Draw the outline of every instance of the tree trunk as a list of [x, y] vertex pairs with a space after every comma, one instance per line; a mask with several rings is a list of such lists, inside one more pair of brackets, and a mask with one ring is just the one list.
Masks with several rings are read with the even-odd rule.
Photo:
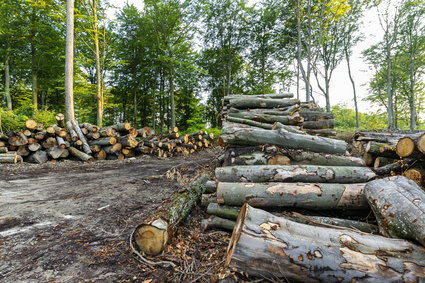
[[4, 87], [6, 100], [7, 109], [11, 111], [12, 109], [12, 103], [10, 91], [10, 73], [9, 56], [10, 48], [8, 47], [6, 51], [5, 66], [4, 65], [5, 71], [5, 83]]
[[95, 50], [96, 72], [96, 83], [97, 87], [96, 88], [97, 110], [97, 125], [102, 128], [103, 122], [103, 96], [102, 89], [101, 68], [99, 42], [98, 18], [97, 11], [97, 5], [96, 0], [92, 0], [93, 23], [92, 21], [94, 40]]
[[65, 70], [65, 103], [66, 115], [67, 121], [71, 121], [75, 119], [74, 108], [73, 84], [74, 76], [74, 14], [74, 0], [67, 0], [67, 4], [66, 9], [67, 10], [66, 17], [66, 47]]
[[407, 241], [396, 239], [390, 239], [380, 236], [341, 229], [335, 229], [312, 226], [291, 221], [281, 217], [277, 217], [265, 211], [245, 205], [242, 209], [231, 238], [227, 252], [225, 266], [237, 269], [251, 275], [276, 281], [280, 279], [287, 281], [302, 282], [396, 282], [422, 282], [425, 278], [425, 253], [423, 249]]
[[415, 240], [425, 246], [425, 192], [413, 181], [404, 177], [400, 176], [376, 180], [368, 183], [365, 188], [365, 195], [378, 221], [380, 231], [383, 235], [391, 237]]
[[247, 119], [240, 118], [229, 116], [228, 115], [227, 120], [233, 123], [236, 123], [248, 125], [259, 128], [271, 130], [273, 126], [273, 125], [255, 121]]
[[218, 182], [252, 182], [256, 183], [265, 182], [280, 182], [329, 183], [361, 183], [366, 182], [374, 178], [376, 175], [370, 168], [366, 167], [336, 166], [299, 165], [264, 165], [260, 166], [257, 165], [253, 166], [240, 166], [220, 167], [215, 169], [215, 176]]
[[169, 79], [170, 94], [171, 118], [171, 127], [175, 127], [176, 126], [175, 107], [174, 87], [174, 68], [175, 67], [171, 66], [171, 73]]
[[238, 216], [240, 209], [240, 207], [236, 207], [232, 206], [222, 205], [215, 203], [209, 203], [206, 210], [207, 214], [214, 215], [219, 217], [228, 219], [232, 220], [236, 220]]
[[355, 82], [351, 71], [350, 56], [347, 49], [345, 49], [345, 55], [348, 69], [348, 73], [350, 81], [352, 85], [353, 91], [353, 97], [355, 109], [356, 119], [356, 128], [359, 128], [360, 126], [359, 115], [357, 99], [357, 95]]
[[341, 184], [319, 183], [229, 183], [219, 182], [217, 188], [217, 203], [222, 204], [240, 206], [246, 203], [256, 207], [292, 207], [310, 209], [318, 209], [322, 210], [331, 209], [367, 209], [368, 205], [363, 193], [365, 184]]
[[171, 201], [165, 203], [153, 213], [151, 219], [141, 224], [135, 228], [134, 237], [134, 241], [143, 254], [154, 256], [160, 254], [164, 249], [178, 226], [188, 215], [194, 205], [196, 205], [205, 189], [204, 183], [208, 180], [207, 175], [199, 178], [188, 186], [184, 193], [176, 193], [171, 197]]
[[395, 120], [393, 96], [393, 92], [391, 84], [392, 84], [391, 71], [392, 73], [391, 58], [391, 53], [389, 43], [387, 43], [387, 52], [386, 50], [387, 56], [387, 95], [388, 115], [388, 129], [392, 130], [396, 128], [395, 124]]
[[114, 137], [104, 137], [106, 138], [102, 138], [95, 140], [89, 142], [90, 145], [94, 145], [107, 146], [113, 145], [117, 143], [117, 139]]
[[334, 117], [333, 113], [329, 113], [316, 111], [300, 111], [300, 116], [304, 118], [304, 121], [312, 121], [329, 120], [333, 120], [334, 118]]
[[252, 98], [234, 98], [236, 99], [232, 99], [228, 102], [230, 107], [234, 107], [239, 109], [256, 108], [277, 108], [290, 106], [301, 103], [298, 99], [274, 99]]
[[322, 137], [298, 134], [276, 130], [250, 129], [236, 128], [230, 127], [232, 128], [226, 128], [222, 130], [221, 139], [222, 143], [228, 145], [259, 145], [270, 144], [280, 146], [291, 149], [300, 149], [308, 151], [336, 154], [345, 154], [348, 146], [346, 142], [339, 140]]

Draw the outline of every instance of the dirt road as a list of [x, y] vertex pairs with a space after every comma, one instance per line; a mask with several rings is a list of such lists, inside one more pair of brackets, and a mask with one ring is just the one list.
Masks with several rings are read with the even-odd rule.
[[[0, 167], [0, 282], [97, 282], [140, 281], [155, 270], [141, 268], [128, 250], [128, 237], [135, 225], [147, 217], [164, 200], [181, 187], [177, 181], [166, 177], [174, 172], [181, 179], [193, 177], [196, 170], [207, 170], [211, 160], [216, 156], [216, 152], [203, 152], [190, 157], [161, 160], [151, 157], [145, 157], [141, 159], [118, 161], [107, 161], [84, 164], [76, 162], [69, 162], [39, 166], [33, 165], [21, 165], [17, 168], [6, 166]], [[166, 277], [157, 279], [164, 282]]]

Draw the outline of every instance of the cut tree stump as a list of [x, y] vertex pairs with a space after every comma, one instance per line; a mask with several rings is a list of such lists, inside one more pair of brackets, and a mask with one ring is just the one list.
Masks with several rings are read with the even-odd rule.
[[224, 266], [233, 268], [251, 275], [269, 279], [275, 281], [280, 279], [290, 282], [419, 282], [425, 281], [425, 253], [424, 249], [404, 240], [386, 238], [381, 236], [347, 230], [318, 227], [294, 222], [281, 217], [277, 217], [265, 211], [245, 205], [242, 209], [231, 237]]
[[365, 195], [377, 219], [381, 233], [386, 236], [406, 239], [415, 240], [425, 246], [425, 193], [416, 183], [409, 179], [401, 176], [397, 176], [373, 181], [367, 184], [365, 190]]
[[280, 130], [269, 130], [249, 128], [237, 128], [231, 127], [223, 129], [221, 136], [221, 143], [224, 145], [259, 145], [270, 144], [280, 146], [291, 149], [300, 149], [308, 151], [336, 154], [345, 154], [347, 150], [347, 143], [343, 141], [329, 138], [292, 133]]
[[308, 183], [233, 183], [219, 182], [217, 188], [217, 203], [233, 206], [240, 206], [246, 203], [256, 207], [294, 207], [299, 208], [324, 210], [329, 209], [368, 209], [369, 207], [363, 192], [365, 183], [355, 184]]
[[171, 201], [165, 203], [153, 213], [151, 219], [141, 224], [135, 228], [134, 235], [134, 241], [142, 254], [153, 256], [160, 254], [164, 249], [177, 227], [188, 215], [193, 207], [199, 201], [201, 196], [205, 189], [205, 184], [208, 179], [208, 176], [202, 176], [189, 185], [184, 193], [176, 193], [171, 197]]
[[61, 113], [57, 113], [55, 116], [56, 122], [57, 120], [57, 125], [60, 127], [64, 128], [65, 126], [65, 115]]
[[316, 182], [321, 183], [361, 183], [366, 182], [374, 178], [376, 175], [370, 168], [366, 167], [336, 166], [299, 165], [263, 165], [261, 166], [233, 166], [216, 168], [215, 173], [216, 179], [220, 182], [252, 182], [256, 183], [265, 182], [297, 182], [312, 183]]

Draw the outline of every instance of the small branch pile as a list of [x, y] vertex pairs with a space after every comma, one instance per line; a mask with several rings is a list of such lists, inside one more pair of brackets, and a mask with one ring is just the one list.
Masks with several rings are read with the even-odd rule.
[[309, 103], [302, 103], [297, 99], [293, 99], [293, 94], [287, 93], [282, 94], [248, 95], [233, 95], [224, 97], [223, 102], [223, 112], [222, 110], [223, 119], [229, 122], [257, 127], [269, 130], [273, 130], [282, 128], [288, 131], [296, 133], [302, 133], [306, 132], [313, 135], [328, 136], [337, 134], [333, 129], [334, 125], [333, 113], [327, 113], [316, 105]]
[[[411, 280], [420, 281], [425, 279], [425, 252], [423, 248], [404, 239], [414, 240], [423, 244], [425, 207], [425, 192], [407, 178], [375, 180], [376, 174], [367, 166], [362, 158], [350, 156], [347, 151], [348, 145], [345, 141], [307, 134], [291, 127], [266, 128], [259, 125], [231, 121], [231, 108], [222, 129], [221, 142], [227, 148], [222, 160], [224, 166], [216, 168], [214, 180], [207, 182], [206, 189], [211, 193], [202, 195], [202, 202], [212, 216], [203, 223], [204, 228], [219, 228], [233, 230], [226, 257], [226, 265], [248, 274], [265, 278], [283, 278], [290, 281], [311, 282], [349, 282], [363, 279], [379, 282]], [[228, 105], [260, 105], [270, 113], [283, 104], [263, 104], [254, 98], [242, 103], [239, 99], [231, 97]], [[378, 225], [370, 224], [370, 213], [372, 207]], [[395, 237], [403, 239], [389, 239], [380, 235]]]
[[397, 175], [401, 174], [414, 181], [420, 186], [425, 187], [425, 131], [399, 131], [395, 132], [383, 131], [361, 131], [354, 134], [353, 144], [368, 166], [373, 167], [376, 174], [383, 176], [388, 175]]
[[57, 124], [44, 128], [42, 124], [30, 119], [26, 121], [24, 131], [12, 132], [7, 135], [0, 135], [0, 163], [15, 163], [24, 161], [40, 164], [52, 160], [64, 159], [73, 156], [83, 161], [91, 161], [95, 159], [104, 160], [110, 160], [130, 158], [140, 154], [151, 154], [161, 157], [168, 157], [191, 154], [196, 151], [205, 149], [211, 146], [214, 135], [201, 131], [188, 135], [180, 135], [177, 126], [167, 132], [156, 135], [152, 129], [147, 127], [140, 129], [132, 128], [130, 123], [121, 123], [108, 127], [101, 128], [87, 123], [79, 124], [74, 120], [68, 121], [65, 126], [64, 114], [56, 114]]

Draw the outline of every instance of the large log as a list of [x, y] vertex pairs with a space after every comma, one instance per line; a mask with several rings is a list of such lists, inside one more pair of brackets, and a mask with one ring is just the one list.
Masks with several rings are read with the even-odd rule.
[[53, 159], [57, 159], [61, 158], [63, 154], [66, 149], [58, 147], [53, 147], [48, 149], [47, 148], [46, 153]]
[[29, 155], [30, 154], [30, 150], [29, 152], [28, 147], [24, 145], [25, 146], [19, 146], [18, 150], [16, 151], [18, 155], [23, 156], [21, 157], [25, 157]]
[[30, 120], [26, 120], [25, 125], [27, 129], [41, 131], [43, 129], [43, 125], [42, 124], [35, 121], [36, 120], [28, 119]]
[[26, 145], [28, 144], [28, 140], [26, 136], [21, 132], [15, 132], [14, 134], [9, 137], [8, 141], [9, 145], [14, 146], [21, 146]]
[[215, 173], [216, 179], [220, 182], [252, 182], [256, 183], [265, 182], [297, 182], [312, 183], [316, 182], [321, 183], [361, 183], [366, 182], [374, 178], [376, 175], [370, 168], [366, 167], [336, 166], [299, 165], [263, 165], [261, 166], [233, 166], [216, 168]]
[[333, 113], [322, 112], [316, 111], [300, 111], [300, 117], [301, 115], [304, 119], [304, 121], [314, 121], [334, 119], [334, 117]]
[[271, 144], [291, 149], [302, 149], [308, 151], [328, 153], [339, 154], [345, 154], [347, 150], [347, 143], [343, 141], [329, 138], [314, 136], [297, 134], [279, 130], [270, 130], [242, 128], [235, 128], [225, 128], [222, 130], [221, 139], [222, 143], [228, 145], [258, 145]]
[[261, 98], [274, 99], [293, 98], [295, 94], [291, 93], [279, 93], [277, 94], [267, 94], [249, 95], [232, 95], [224, 96], [223, 100], [224, 102], [228, 102], [232, 99], [236, 99], [237, 98], [241, 99], [250, 98]]
[[401, 176], [397, 176], [373, 181], [368, 183], [365, 188], [365, 195], [377, 219], [381, 233], [386, 236], [415, 240], [425, 246], [425, 193], [416, 183], [409, 179]]
[[305, 151], [291, 151], [289, 155], [294, 164], [311, 164], [333, 166], [367, 166], [362, 158], [341, 155], [327, 154], [317, 153]]
[[425, 169], [422, 167], [415, 167], [409, 169], [404, 172], [403, 171], [403, 176], [413, 181], [418, 185], [425, 189]]
[[178, 226], [188, 215], [193, 207], [199, 200], [205, 189], [204, 183], [208, 180], [208, 176], [202, 176], [189, 185], [184, 193], [176, 193], [171, 197], [171, 201], [165, 203], [151, 215], [151, 219], [137, 226], [134, 232], [134, 241], [142, 253], [148, 255], [157, 255], [162, 252]]
[[[298, 112], [300, 108], [298, 104], [282, 108], [264, 109], [249, 109], [243, 110], [255, 114], [264, 114], [280, 116], [291, 116]], [[241, 110], [234, 108], [230, 108], [228, 112], [229, 114], [231, 113], [240, 112]]]
[[365, 184], [343, 184], [321, 183], [233, 183], [219, 182], [217, 188], [217, 203], [236, 206], [240, 206], [246, 203], [256, 207], [293, 207], [309, 209], [365, 209], [369, 208], [368, 204], [363, 194]]
[[46, 152], [41, 150], [36, 152], [35, 152], [30, 155], [27, 159], [28, 162], [33, 163], [40, 164], [44, 163], [48, 161], [48, 156]]
[[45, 140], [44, 140], [42, 144], [43, 148], [47, 149], [50, 148], [57, 146], [57, 142], [56, 138], [52, 137], [50, 137]]
[[336, 229], [312, 226], [291, 221], [282, 217], [278, 217], [265, 211], [245, 205], [242, 210], [236, 224], [228, 247], [225, 266], [237, 269], [253, 276], [257, 276], [263, 279], [268, 278], [273, 281], [282, 280], [286, 282], [410, 282], [421, 282], [425, 280], [425, 253], [424, 249], [404, 240], [386, 238], [381, 236], [341, 229]]
[[237, 108], [241, 109], [254, 108], [275, 108], [291, 106], [299, 103], [301, 102], [297, 99], [283, 99], [251, 98], [248, 97], [244, 98], [234, 98], [229, 100], [228, 106]]
[[416, 148], [421, 152], [425, 154], [425, 133], [422, 133], [419, 137], [415, 138], [415, 140]]
[[115, 125], [111, 126], [111, 128], [115, 129], [117, 131], [129, 131], [131, 128], [131, 124], [127, 122], [123, 122], [125, 123], [119, 123]]
[[[230, 113], [229, 114], [229, 118], [231, 117], [243, 119], [250, 120], [262, 123], [268, 123], [272, 124], [276, 122], [279, 122], [285, 125], [298, 125], [302, 124], [304, 119], [300, 116], [299, 115], [287, 116], [280, 116], [265, 114], [258, 114], [247, 111], [237, 111]], [[234, 122], [234, 121], [229, 120], [229, 121]]]

